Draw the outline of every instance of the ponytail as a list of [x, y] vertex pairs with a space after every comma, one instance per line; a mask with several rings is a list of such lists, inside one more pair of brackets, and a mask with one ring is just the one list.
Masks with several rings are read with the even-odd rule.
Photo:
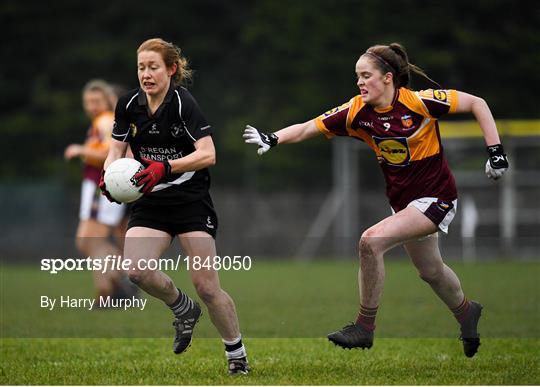
[[419, 67], [409, 62], [407, 53], [404, 47], [398, 43], [392, 43], [387, 46], [381, 45], [377, 45], [369, 48], [366, 52], [369, 56], [377, 58], [379, 60], [374, 61], [381, 72], [385, 73], [389, 70], [394, 76], [393, 80], [394, 86], [397, 88], [410, 86], [411, 73], [418, 75], [441, 87], [437, 82], [432, 79]]

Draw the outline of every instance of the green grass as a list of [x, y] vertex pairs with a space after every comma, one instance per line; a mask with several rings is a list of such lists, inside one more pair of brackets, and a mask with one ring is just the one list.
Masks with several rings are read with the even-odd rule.
[[322, 339], [246, 339], [253, 371], [246, 377], [231, 378], [227, 375], [221, 345], [218, 339], [196, 339], [187, 353], [177, 356], [172, 354], [169, 340], [161, 339], [5, 339], [2, 345], [2, 361], [0, 379], [1, 384], [72, 384], [183, 385], [187, 384], [206, 385], [246, 384], [297, 385], [406, 384], [442, 384], [446, 385], [467, 384], [538, 384], [540, 380], [539, 341], [531, 339], [486, 339], [478, 356], [472, 359], [464, 358], [458, 341], [447, 339], [380, 339], [370, 351], [348, 351], [337, 348]]
[[[471, 360], [463, 356], [456, 323], [446, 308], [418, 276], [409, 262], [388, 262], [385, 288], [377, 323], [377, 339], [371, 351], [347, 351], [333, 346], [323, 337], [354, 318], [358, 307], [357, 262], [335, 261], [305, 263], [254, 261], [251, 272], [221, 272], [222, 285], [235, 299], [253, 371], [248, 377], [231, 379], [226, 374], [222, 345], [206, 313], [197, 328], [193, 345], [186, 354], [175, 356], [171, 349], [171, 313], [157, 300], [150, 299], [145, 310], [113, 311], [59, 310], [49, 311], [39, 308], [40, 295], [92, 297], [92, 286], [89, 272], [75, 272], [52, 275], [38, 271], [40, 267], [3, 265], [0, 271], [0, 383], [8, 384], [294, 384], [540, 384], [540, 263], [494, 262], [472, 264], [450, 263], [461, 279], [467, 295], [482, 302], [485, 307], [480, 325], [482, 343], [479, 354]], [[187, 272], [172, 273], [175, 282], [194, 296]]]

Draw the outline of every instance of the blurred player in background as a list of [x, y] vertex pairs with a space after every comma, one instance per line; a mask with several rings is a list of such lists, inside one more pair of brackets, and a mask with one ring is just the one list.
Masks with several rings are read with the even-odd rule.
[[490, 109], [483, 99], [455, 90], [437, 90], [413, 91], [408, 88], [412, 72], [429, 79], [421, 69], [409, 62], [407, 53], [400, 44], [393, 43], [388, 46], [379, 45], [369, 48], [356, 63], [355, 70], [360, 94], [343, 104], [307, 122], [289, 126], [270, 134], [263, 133], [248, 125], [244, 133], [245, 143], [257, 144], [260, 156], [275, 145], [299, 142], [323, 133], [328, 139], [337, 136], [347, 136], [364, 142], [375, 151], [387, 184], [386, 191], [393, 213], [364, 232], [359, 241], [360, 271], [358, 276], [361, 302], [356, 322], [328, 335], [329, 340], [344, 348], [370, 348], [373, 343], [376, 316], [385, 278], [383, 254], [394, 246], [403, 245], [422, 279], [427, 282], [459, 321], [465, 356], [473, 357], [481, 343], [477, 329], [482, 307], [479, 303], [466, 299], [457, 276], [442, 260], [438, 244], [438, 230], [446, 233], [456, 211], [457, 191], [454, 179], [443, 153], [437, 119], [445, 114], [473, 113], [483, 133], [489, 158], [485, 167], [486, 175], [492, 179], [500, 178], [509, 166]]
[[[70, 144], [65, 150], [64, 155], [66, 160], [80, 158], [83, 163], [83, 176], [79, 217], [79, 223], [76, 235], [76, 245], [79, 251], [87, 256], [98, 259], [102, 259], [108, 255], [121, 256], [121, 242], [125, 233], [125, 205], [111, 203], [102, 196], [98, 186], [104, 161], [108, 152], [114, 119], [114, 108], [118, 99], [109, 83], [102, 80], [90, 80], [83, 89], [82, 96], [83, 107], [91, 122], [84, 144]], [[93, 271], [94, 282], [98, 298], [110, 296], [117, 298], [125, 298], [135, 295], [136, 288], [132, 286], [124, 272], [113, 270], [109, 270], [104, 273], [100, 271]], [[111, 235], [115, 236], [116, 244], [110, 241]]]
[[[201, 309], [198, 303], [176, 287], [172, 279], [162, 271], [145, 269], [139, 264], [149, 259], [159, 259], [169, 246], [173, 238], [178, 237], [184, 254], [189, 257], [212, 258], [216, 256], [215, 239], [218, 225], [217, 218], [209, 191], [210, 179], [208, 168], [215, 163], [215, 150], [212, 136], [212, 131], [193, 96], [181, 84], [190, 79], [191, 73], [187, 61], [176, 46], [161, 39], [151, 39], [142, 43], [137, 52], [138, 75], [140, 86], [121, 98], [116, 108], [113, 138], [105, 166], [124, 156], [129, 143], [136, 159], [143, 163], [147, 168], [135, 175], [145, 195], [133, 204], [125, 240], [124, 255], [134, 263], [129, 273], [130, 279], [146, 292], [167, 304], [173, 313], [176, 333], [172, 350], [177, 354], [184, 352], [190, 344], [194, 328], [201, 314]], [[191, 279], [199, 296], [207, 306], [210, 317], [220, 334], [224, 344], [230, 374], [248, 374], [249, 368], [245, 348], [243, 344], [234, 302], [228, 294], [221, 288], [218, 274], [212, 267], [196, 269], [192, 267], [190, 271]], [[107, 197], [112, 200], [102, 179], [100, 186]]]

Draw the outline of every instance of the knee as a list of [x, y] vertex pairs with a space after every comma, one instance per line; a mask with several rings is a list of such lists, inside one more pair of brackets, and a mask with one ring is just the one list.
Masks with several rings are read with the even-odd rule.
[[420, 269], [419, 271], [419, 275], [422, 280], [430, 284], [434, 284], [438, 282], [442, 277], [444, 272], [444, 266], [442, 265], [434, 265], [424, 268]]
[[362, 235], [359, 241], [358, 246], [359, 252], [361, 259], [369, 259], [376, 256], [379, 251], [378, 243], [377, 238], [378, 240], [377, 232], [372, 229], [367, 229]]
[[75, 241], [75, 245], [78, 251], [86, 255], [90, 255], [89, 251], [90, 251], [90, 242], [88, 237], [80, 236], [78, 236]]
[[135, 284], [138, 285], [145, 282], [145, 281], [149, 274], [149, 272], [144, 270], [141, 270], [137, 268], [134, 268], [127, 271], [127, 275], [130, 281]]
[[212, 303], [218, 295], [220, 288], [211, 281], [207, 280], [196, 280], [194, 284], [195, 289], [199, 297], [206, 303]]

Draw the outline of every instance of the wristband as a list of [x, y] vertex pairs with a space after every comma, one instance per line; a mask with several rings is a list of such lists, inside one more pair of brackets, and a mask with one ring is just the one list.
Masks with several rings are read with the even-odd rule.
[[172, 166], [170, 165], [169, 160], [165, 160], [162, 162], [165, 168], [165, 176], [170, 175], [172, 170]]
[[269, 143], [270, 147], [274, 147], [274, 146], [278, 145], [278, 140], [279, 140], [277, 135], [274, 134], [276, 133], [271, 133], [268, 135], [269, 141]]
[[500, 155], [504, 155], [504, 149], [502, 145], [503, 144], [497, 144], [495, 145], [487, 146], [487, 150], [490, 157], [493, 156]]

